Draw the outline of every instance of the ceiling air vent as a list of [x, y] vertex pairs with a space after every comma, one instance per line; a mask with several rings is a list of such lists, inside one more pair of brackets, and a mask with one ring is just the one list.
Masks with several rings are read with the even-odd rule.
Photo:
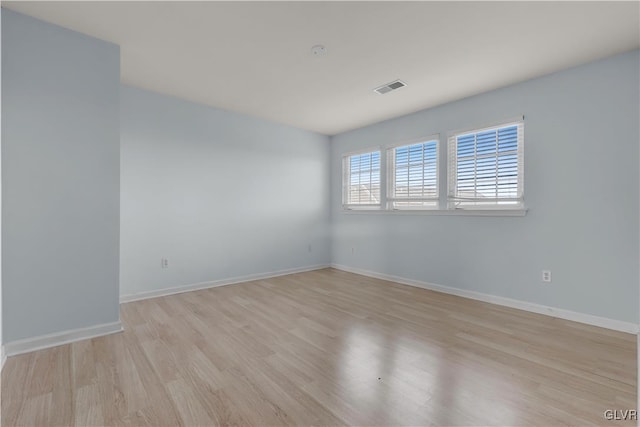
[[403, 87], [407, 85], [406, 84], [399, 80], [397, 80], [379, 87], [373, 90], [379, 94], [384, 94], [389, 92]]

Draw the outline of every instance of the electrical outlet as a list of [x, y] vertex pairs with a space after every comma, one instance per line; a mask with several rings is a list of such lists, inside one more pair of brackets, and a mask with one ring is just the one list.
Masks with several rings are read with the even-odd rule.
[[352, 256], [355, 252], [355, 248], [353, 247], [352, 246], [351, 250]]
[[167, 268], [169, 267], [168, 260], [167, 258], [161, 258], [161, 268]]
[[548, 283], [550, 283], [552, 280], [551, 271], [549, 270], [543, 270], [542, 273], [542, 281]]

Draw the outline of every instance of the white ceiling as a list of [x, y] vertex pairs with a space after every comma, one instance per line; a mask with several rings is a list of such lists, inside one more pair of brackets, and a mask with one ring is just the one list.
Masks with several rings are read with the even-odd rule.
[[[640, 47], [640, 2], [587, 2], [4, 2], [4, 7], [121, 45], [121, 77], [123, 83], [331, 135]], [[409, 86], [384, 95], [375, 94], [372, 89], [395, 79], [402, 79]], [[309, 51], [314, 44], [324, 44], [329, 52], [325, 57], [313, 57]]]

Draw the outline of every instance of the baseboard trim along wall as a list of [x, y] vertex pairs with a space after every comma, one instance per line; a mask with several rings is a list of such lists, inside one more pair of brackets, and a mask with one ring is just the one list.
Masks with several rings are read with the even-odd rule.
[[139, 300], [161, 297], [187, 292], [223, 286], [258, 280], [262, 280], [281, 276], [317, 270], [331, 267], [326, 264], [317, 265], [281, 270], [270, 272], [253, 274], [211, 281], [155, 290], [126, 295], [121, 295], [120, 299], [120, 303], [126, 303]]
[[638, 334], [639, 330], [639, 325], [635, 323], [616, 320], [572, 311], [538, 304], [519, 300], [472, 291], [405, 278], [361, 269], [333, 263], [330, 267], [340, 270], [369, 277], [395, 282], [402, 284], [486, 302], [499, 305], [554, 317], [627, 333]]
[[109, 323], [58, 332], [40, 336], [7, 342], [4, 346], [5, 353], [3, 357], [8, 357], [61, 345], [70, 343], [86, 339], [94, 338], [123, 331], [121, 321]]
[[[229, 285], [252, 281], [317, 270], [330, 267], [343, 271], [411, 286], [481, 301], [549, 316], [638, 335], [640, 325], [630, 322], [626, 322], [523, 301], [410, 279], [337, 264], [310, 266], [242, 276], [140, 293], [121, 296], [120, 301], [122, 303]], [[88, 327], [70, 330], [9, 342], [0, 347], [1, 370], [5, 363], [7, 357], [66, 344], [78, 341], [121, 332], [123, 329], [120, 321]]]

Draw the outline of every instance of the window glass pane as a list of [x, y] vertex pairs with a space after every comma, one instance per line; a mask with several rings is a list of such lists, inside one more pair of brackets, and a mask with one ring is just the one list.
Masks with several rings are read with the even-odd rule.
[[449, 195], [456, 206], [472, 205], [477, 206], [504, 205], [519, 205], [522, 197], [521, 168], [522, 142], [522, 122], [483, 130], [456, 135], [449, 141], [455, 155], [449, 175], [453, 193]]
[[392, 181], [390, 199], [392, 208], [409, 208], [420, 209], [437, 207], [438, 192], [437, 187], [437, 140], [428, 141], [392, 148], [392, 156], [394, 160], [392, 165], [393, 171], [390, 175]]
[[496, 131], [494, 130], [492, 131], [487, 131], [476, 134], [476, 150], [477, 156], [479, 156], [495, 154], [496, 150]]
[[511, 151], [516, 151], [518, 143], [517, 138], [517, 126], [510, 126], [498, 130], [498, 152]]
[[347, 156], [346, 160], [348, 175], [344, 177], [347, 181], [343, 184], [346, 186], [345, 193], [345, 203], [348, 205], [375, 205], [380, 203], [380, 151]]

